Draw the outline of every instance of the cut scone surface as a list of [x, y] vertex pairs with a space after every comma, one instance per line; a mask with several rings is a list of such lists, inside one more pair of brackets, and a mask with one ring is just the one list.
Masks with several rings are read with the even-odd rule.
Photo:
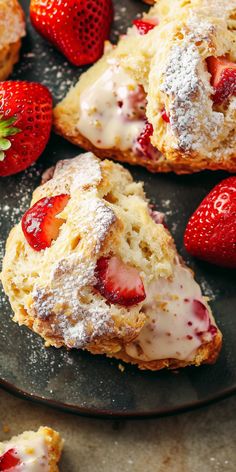
[[4, 462], [15, 464], [11, 469], [7, 468], [6, 470], [29, 472], [59, 472], [58, 465], [62, 451], [63, 443], [59, 433], [48, 427], [40, 427], [38, 432], [28, 431], [14, 437], [8, 441], [0, 442], [0, 466], [1, 464], [1, 458], [4, 466]]
[[[120, 165], [107, 160], [101, 161], [90, 152], [72, 159], [59, 162], [51, 173], [50, 179], [36, 189], [33, 195], [32, 205], [44, 198], [64, 194], [70, 197], [67, 204], [58, 216], [62, 222], [57, 238], [45, 250], [35, 251], [27, 241], [20, 223], [13, 229], [8, 238], [2, 273], [2, 282], [15, 314], [13, 320], [25, 325], [42, 336], [48, 345], [87, 349], [92, 352], [125, 358], [149, 368], [154, 361], [174, 359], [181, 364], [212, 362], [217, 356], [221, 343], [221, 334], [216, 326], [209, 307], [193, 277], [192, 272], [183, 265], [176, 251], [172, 237], [163, 224], [163, 215], [152, 210], [144, 193], [142, 183], [134, 182], [129, 172]], [[130, 275], [133, 280], [133, 273], [144, 288], [144, 297], [138, 302], [125, 303], [120, 295], [121, 285], [125, 293], [129, 291]], [[98, 270], [104, 262], [115, 263], [116, 276], [113, 263], [112, 288], [116, 296], [110, 297], [111, 283], [110, 278], [101, 282]], [[157, 368], [164, 367], [162, 362]]]

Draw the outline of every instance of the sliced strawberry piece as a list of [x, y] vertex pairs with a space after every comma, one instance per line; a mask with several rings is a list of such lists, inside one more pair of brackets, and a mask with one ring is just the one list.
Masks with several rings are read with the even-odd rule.
[[190, 219], [185, 230], [184, 241], [185, 246], [188, 252], [193, 255], [214, 264], [231, 268], [236, 268], [236, 177], [231, 177], [219, 183], [205, 198], [193, 214]]
[[196, 299], [194, 299], [193, 302], [193, 312], [198, 319], [202, 321], [207, 321], [209, 318], [209, 314], [207, 309], [205, 305], [200, 301]]
[[139, 19], [133, 20], [133, 25], [135, 25], [140, 35], [145, 35], [156, 26], [158, 25], [158, 20], [153, 18], [154, 19], [144, 19], [146, 20]]
[[225, 57], [216, 57], [212, 56], [207, 58], [207, 62], [208, 70], [212, 77], [211, 80], [211, 84], [214, 88], [215, 92], [214, 91], [213, 99], [214, 103], [219, 104], [226, 100], [231, 96], [236, 94], [236, 63], [230, 61]]
[[0, 457], [0, 471], [7, 471], [12, 468], [20, 464], [21, 461], [20, 460], [15, 449], [13, 448], [7, 451], [2, 455]]
[[52, 240], [55, 240], [58, 236], [60, 227], [64, 222], [63, 218], [58, 218], [57, 215], [62, 212], [69, 200], [69, 195], [63, 194], [50, 197], [44, 197], [34, 204], [24, 215], [22, 219], [22, 229], [26, 239], [29, 244], [34, 250], [39, 251], [51, 246]]
[[122, 115], [125, 119], [130, 121], [135, 120], [143, 119], [144, 120], [146, 115], [145, 114], [147, 102], [146, 99], [146, 94], [144, 90], [142, 85], [137, 85], [134, 90], [130, 91], [126, 99], [124, 100], [120, 100], [118, 101], [118, 105], [122, 110]]
[[144, 153], [145, 152], [147, 151], [150, 144], [150, 137], [152, 136], [153, 132], [153, 125], [147, 122], [145, 126], [145, 127], [141, 133], [138, 138], [138, 141]]
[[112, 0], [69, 0], [65, 1], [59, 0], [31, 0], [30, 5], [30, 16], [32, 24], [38, 32], [64, 54], [71, 63], [77, 66], [93, 63], [100, 58], [103, 53], [104, 47], [104, 41], [109, 38], [110, 29], [113, 17], [113, 9]]
[[113, 256], [111, 257], [101, 257], [98, 261], [96, 271], [97, 283], [95, 287], [110, 303], [126, 306], [130, 306], [135, 305], [143, 301], [146, 297], [144, 286], [141, 278], [137, 269], [126, 264], [117, 256]]
[[157, 151], [151, 143], [150, 139], [153, 133], [153, 125], [149, 123], [147, 121], [143, 130], [140, 134], [137, 139], [137, 143], [135, 147], [135, 151], [139, 154], [149, 158], [154, 160], [156, 156], [159, 155], [159, 151]]
[[161, 113], [162, 118], [165, 122], [169, 123], [170, 121], [169, 115], [167, 113], [165, 109], [164, 107]]

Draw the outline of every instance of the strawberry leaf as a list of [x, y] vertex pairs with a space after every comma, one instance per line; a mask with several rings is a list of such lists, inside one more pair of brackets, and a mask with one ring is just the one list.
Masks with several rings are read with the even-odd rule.
[[14, 116], [6, 119], [1, 114], [0, 116], [0, 161], [4, 161], [5, 155], [4, 151], [7, 151], [11, 146], [11, 142], [9, 139], [5, 139], [9, 136], [11, 136], [15, 135], [21, 131], [19, 128], [12, 126], [16, 121], [18, 119]]

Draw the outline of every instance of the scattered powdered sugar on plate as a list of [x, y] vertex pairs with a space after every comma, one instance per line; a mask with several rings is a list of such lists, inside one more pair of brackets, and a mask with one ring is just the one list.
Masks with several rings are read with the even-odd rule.
[[[35, 186], [35, 179], [39, 180], [40, 171], [34, 164], [24, 172], [5, 180], [1, 180], [1, 189], [0, 212], [1, 217], [0, 220], [0, 234], [2, 235], [10, 231], [13, 226], [18, 223], [21, 217], [28, 207], [31, 199], [33, 190]], [[1, 236], [0, 243], [0, 268], [5, 248], [5, 241]], [[7, 192], [3, 191], [6, 184]]]

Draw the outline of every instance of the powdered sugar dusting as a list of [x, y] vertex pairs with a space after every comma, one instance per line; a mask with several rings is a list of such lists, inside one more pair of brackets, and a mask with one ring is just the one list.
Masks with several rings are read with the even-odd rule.
[[164, 81], [160, 89], [170, 97], [170, 107], [169, 111], [171, 128], [177, 138], [176, 147], [184, 151], [199, 151], [203, 148], [205, 153], [210, 143], [217, 138], [224, 121], [224, 114], [212, 111], [212, 102], [209, 98], [212, 92], [209, 80], [209, 75], [203, 63], [198, 48], [195, 44], [196, 39], [203, 41], [209, 33], [210, 24], [206, 23], [198, 25], [197, 34], [189, 33], [181, 43], [176, 43], [172, 48], [167, 67], [164, 73]]
[[[25, 172], [11, 178], [11, 184], [9, 178], [9, 186], [7, 183], [7, 191], [1, 196], [0, 205], [0, 234], [2, 235], [9, 232], [13, 225], [17, 223], [22, 215], [28, 207], [32, 196], [32, 192], [36, 181], [38, 180], [40, 173], [40, 168], [36, 168], [35, 164], [28, 168]], [[5, 241], [2, 237], [0, 240], [0, 268], [5, 248]], [[0, 182], [3, 186], [5, 183]]]
[[95, 262], [87, 259], [83, 259], [80, 254], [72, 255], [60, 261], [52, 270], [51, 281], [48, 287], [36, 288], [32, 294], [34, 302], [32, 308], [36, 317], [45, 320], [52, 316], [53, 320], [50, 326], [54, 335], [62, 337], [66, 345], [71, 348], [72, 347], [80, 348], [85, 346], [87, 342], [91, 342], [94, 337], [108, 332], [113, 325], [110, 315], [110, 311], [104, 299], [94, 296], [88, 286], [94, 285], [96, 280], [94, 275], [95, 267]]
[[89, 153], [82, 154], [72, 159], [59, 161], [55, 167], [54, 176], [55, 179], [61, 179], [64, 181], [71, 182], [71, 192], [72, 192], [78, 189], [96, 185], [100, 182], [102, 177], [100, 165], [99, 161], [93, 153], [87, 152]]
[[96, 256], [100, 250], [103, 242], [116, 218], [115, 214], [106, 202], [99, 198], [97, 187], [102, 178], [100, 163], [91, 152], [69, 160], [62, 161], [57, 164], [52, 179], [42, 186], [41, 190], [44, 195], [49, 191], [57, 189], [61, 182], [69, 192], [77, 205], [72, 219], [79, 232], [75, 234], [82, 239], [74, 252], [56, 262], [52, 268], [48, 283], [38, 282], [32, 293], [33, 304], [30, 309], [34, 317], [44, 320], [50, 319], [50, 328], [54, 336], [60, 336], [68, 347], [82, 347], [97, 336], [108, 331], [113, 324], [109, 308], [104, 299], [94, 293], [96, 260]]
[[102, 178], [101, 170], [99, 161], [93, 153], [87, 152], [89, 153], [82, 154], [72, 159], [61, 160], [56, 164], [55, 169], [51, 168], [42, 175], [43, 186], [38, 190], [44, 197], [47, 192], [58, 193], [72, 193], [77, 190], [84, 189], [98, 185]]

